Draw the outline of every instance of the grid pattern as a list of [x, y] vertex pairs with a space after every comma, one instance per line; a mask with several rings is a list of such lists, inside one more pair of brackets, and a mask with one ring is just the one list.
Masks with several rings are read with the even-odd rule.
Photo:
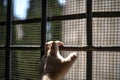
[[64, 44], [72, 47], [73, 45], [73, 47], [76, 46], [78, 47], [79, 45], [79, 47], [84, 46], [86, 46], [86, 26], [85, 28], [86, 24], [86, 19], [81, 19], [77, 20], [69, 20], [63, 21], [62, 30], [62, 40], [66, 43]]
[[[87, 3], [89, 1], [85, 0], [48, 0], [47, 6], [47, 16], [43, 16], [41, 13], [43, 8], [42, 9], [41, 1], [46, 1], [44, 0], [28, 0], [28, 2], [19, 3], [21, 7], [26, 4], [27, 4], [26, 16], [22, 17], [16, 16], [20, 14], [18, 13], [17, 12], [17, 7], [14, 7], [17, 4], [13, 0], [13, 9], [12, 20], [16, 23], [14, 24], [13, 22], [12, 29], [12, 43], [6, 47], [6, 39], [8, 35], [6, 36], [7, 31], [6, 30], [6, 19], [7, 11], [5, 3], [6, 0], [1, 0], [0, 3], [0, 64], [1, 62], [0, 69], [0, 80], [5, 80], [6, 76], [5, 72], [6, 58], [7, 50], [9, 50], [12, 56], [11, 69], [12, 69], [11, 74], [11, 79], [14, 80], [36, 80], [38, 76], [39, 72], [38, 68], [41, 54], [43, 53], [39, 52], [44, 49], [40, 47], [42, 43], [41, 38], [43, 38], [42, 33], [43, 29], [41, 28], [46, 27], [46, 33], [45, 38], [46, 36], [46, 41], [51, 40], [60, 40], [64, 42], [65, 43], [65, 47], [67, 51], [61, 51], [62, 55], [62, 56], [66, 57], [67, 56], [72, 52], [74, 52], [70, 49], [74, 48], [78, 54], [78, 58], [77, 60], [70, 70], [62, 80], [119, 80], [120, 78], [120, 50], [113, 48], [120, 48], [120, 15], [114, 14], [115, 12], [119, 13], [120, 11], [120, 0], [91, 0], [92, 2], [92, 10], [93, 14], [97, 12], [97, 15], [93, 15], [92, 19], [92, 31], [88, 30], [92, 32], [92, 37], [88, 36], [87, 29], [87, 28], [91, 26], [87, 26], [88, 22], [87, 23], [88, 16], [86, 16], [87, 12], [88, 12], [86, 8], [89, 7]], [[46, 23], [47, 26], [40, 26], [42, 25], [42, 21], [41, 17], [44, 18], [48, 17]], [[92, 52], [91, 61], [87, 60], [91, 57], [88, 56], [89, 52]], [[86, 45], [90, 42], [89, 41], [90, 38], [92, 39], [92, 45]], [[106, 13], [113, 13], [113, 15], [104, 15], [104, 11]], [[92, 70], [92, 72], [88, 72], [88, 68]], [[88, 75], [91, 76], [92, 79], [88, 79]], [[86, 66], [88, 66], [88, 64], [92, 66], [91, 68]], [[95, 48], [99, 48], [98, 52]], [[110, 49], [114, 49], [114, 51], [110, 51]], [[89, 62], [93, 62], [91, 64], [87, 63]], [[119, 17], [114, 17], [117, 15]], [[103, 51], [102, 52], [103, 49], [107, 49]], [[23, 10], [21, 10], [21, 14]], [[32, 46], [32, 48], [28, 48]], [[20, 22], [23, 21], [22, 23]], [[9, 48], [7, 47], [10, 46]], [[83, 48], [82, 50], [80, 49]]]
[[[13, 14], [14, 18], [11, 19], [16, 20], [22, 20], [29, 19], [40, 18], [41, 16], [41, 0], [37, 0], [33, 1], [34, 0], [23, 1], [19, 2], [18, 0], [13, 0]], [[21, 11], [18, 11], [19, 10]]]
[[53, 22], [49, 22], [47, 23], [47, 27], [46, 31], [47, 29], [46, 33], [46, 37], [47, 41], [52, 40], [61, 40], [62, 32], [62, 27], [61, 29], [62, 25], [62, 22], [60, 21], [51, 21]]
[[12, 80], [18, 80], [16, 79], [23, 80], [36, 80], [38, 76], [39, 71], [38, 71], [40, 56], [40, 51], [32, 50], [25, 50], [27, 51], [23, 50], [16, 50], [12, 51]]
[[119, 70], [120, 66], [120, 52], [114, 51], [115, 52], [105, 51], [101, 51], [97, 52], [99, 51], [94, 51], [93, 54], [93, 80], [119, 80], [120, 78], [120, 68]]
[[86, 0], [73, 0], [75, 1], [71, 0], [53, 0], [55, 1], [51, 0], [48, 0], [48, 15], [49, 17], [54, 16], [66, 15], [75, 14], [84, 13], [86, 12], [85, 8], [86, 8], [85, 4], [86, 6]]
[[86, 0], [73, 0], [75, 1], [71, 0], [65, 0], [65, 3], [66, 1], [63, 11], [64, 16], [65, 15], [74, 14], [85, 13], [86, 11]]
[[[31, 47], [36, 46], [34, 47], [39, 46], [40, 46], [41, 42], [41, 23], [40, 21], [36, 23], [34, 22], [33, 24], [32, 19], [41, 18], [41, 0], [29, 0], [26, 2], [22, 2], [17, 5], [21, 5], [19, 7], [25, 6], [25, 4], [27, 8], [26, 9], [26, 15], [25, 15], [21, 17], [18, 15], [21, 15], [17, 12], [18, 8], [18, 7], [14, 6], [18, 3], [14, 2], [13, 3], [14, 7], [13, 8], [13, 16], [15, 17], [11, 19], [16, 20], [24, 20], [31, 19], [31, 23], [23, 24], [17, 24], [13, 25], [12, 30], [12, 46], [19, 47], [21, 45], [25, 47], [27, 46], [28, 47], [33, 46]], [[22, 49], [24, 50], [12, 50], [11, 52], [12, 58], [11, 71], [12, 69], [11, 74], [11, 79], [14, 80], [36, 80], [38, 76], [39, 72], [38, 67], [39, 69], [40, 55], [40, 50], [29, 50], [31, 49], [26, 50]], [[25, 9], [21, 10], [21, 13], [23, 14], [25, 13]], [[16, 1], [18, 0], [13, 0]]]
[[93, 18], [93, 45], [96, 46], [119, 46], [120, 44], [120, 35], [119, 37], [120, 33], [119, 34], [120, 31], [120, 27], [119, 29], [120, 23], [120, 18]]
[[[0, 2], [0, 9], [3, 11], [0, 11], [0, 21], [6, 21], [6, 14], [7, 10], [6, 12], [6, 7], [3, 6], [6, 6], [6, 1], [2, 0]], [[4, 4], [3, 5], [3, 3], [4, 3]]]
[[[57, 16], [62, 15], [63, 6], [65, 5], [61, 4], [56, 0], [48, 0], [48, 14], [47, 15], [51, 17], [52, 16]], [[60, 0], [62, 1], [64, 0]]]
[[[6, 46], [6, 38], [9, 36], [5, 33], [8, 33], [6, 29], [8, 27], [4, 21], [6, 21], [6, 15], [8, 15], [7, 8], [7, 0], [1, 0], [0, 3], [0, 80], [6, 80], [6, 74], [10, 74], [8, 73], [4, 73], [8, 70], [6, 67], [7, 59], [6, 55], [8, 55], [7, 51], [8, 52], [10, 52], [11, 56], [11, 70], [10, 77], [11, 75], [11, 80], [36, 80], [38, 76], [39, 72], [38, 67], [39, 69], [40, 55], [40, 50], [33, 50], [36, 49], [39, 45], [40, 47], [41, 42], [40, 37], [41, 39], [41, 23], [40, 21], [35, 22], [34, 19], [42, 18], [41, 17], [41, 0], [37, 0], [33, 1], [30, 0], [18, 2], [16, 2], [21, 0], [13, 0], [12, 10], [12, 21], [14, 21], [12, 27], [12, 31], [11, 40], [12, 38], [10, 45], [9, 45], [10, 47], [9, 48], [7, 44]], [[11, 48], [11, 47], [15, 47], [16, 50], [12, 49]], [[25, 10], [25, 4], [27, 8]], [[32, 46], [32, 48], [30, 49], [28, 48]], [[17, 49], [20, 47], [21, 47], [21, 49]], [[31, 23], [30, 21], [29, 19], [31, 19]], [[24, 6], [24, 10], [23, 8]], [[14, 23], [15, 21], [15, 25]], [[26, 50], [27, 49], [29, 50]]]
[[39, 45], [40, 43], [40, 39], [41, 35], [40, 37], [41, 29], [41, 24], [39, 23], [32, 23], [28, 24], [18, 24], [13, 26], [13, 43], [11, 44], [16, 45]]
[[0, 50], [0, 80], [5, 80], [5, 51], [4, 50]]
[[4, 26], [0, 26], [0, 46], [5, 44], [6, 40], [5, 42], [6, 38], [6, 27]]
[[116, 11], [120, 11], [120, 1], [118, 0], [108, 0], [110, 1], [106, 0], [92, 0], [93, 4], [93, 8], [92, 6], [93, 10], [92, 8], [93, 12], [105, 12]]
[[[78, 55], [78, 59], [76, 61], [70, 69], [70, 70], [62, 80], [86, 80], [86, 52], [82, 51], [77, 51]], [[67, 57], [71, 52], [72, 54], [72, 51], [64, 51], [62, 52], [61, 52], [63, 57]]]

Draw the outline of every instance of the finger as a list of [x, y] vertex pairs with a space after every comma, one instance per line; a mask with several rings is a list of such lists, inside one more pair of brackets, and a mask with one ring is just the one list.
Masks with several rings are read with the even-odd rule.
[[50, 42], [46, 42], [45, 45], [45, 52], [47, 55], [48, 51], [49, 49], [50, 51], [53, 41], [48, 41]]
[[58, 50], [58, 46], [56, 42], [54, 41], [53, 41], [50, 52], [50, 55], [55, 56], [56, 55]]
[[64, 46], [64, 43], [60, 41], [54, 41], [56, 42], [58, 46]]
[[64, 43], [60, 41], [53, 41], [52, 44], [50, 52], [50, 55], [58, 57], [56, 56], [59, 52], [59, 46], [63, 46]]
[[70, 53], [68, 57], [64, 59], [64, 62], [69, 62], [70, 63], [74, 62], [77, 58], [77, 52], [72, 52], [74, 53]]

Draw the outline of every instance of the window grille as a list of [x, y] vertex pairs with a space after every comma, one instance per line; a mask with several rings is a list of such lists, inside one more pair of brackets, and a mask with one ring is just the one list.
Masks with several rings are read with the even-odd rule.
[[[46, 41], [53, 40], [60, 40], [64, 42], [66, 46], [60, 48], [62, 56], [66, 57], [70, 53], [74, 51], [78, 53], [78, 58], [77, 60], [70, 70], [62, 80], [119, 80], [120, 78], [120, 21], [120, 0], [29, 0], [18, 2], [16, 2], [21, 0], [1, 0], [0, 3], [0, 64], [0, 80], [36, 80], [39, 74], [39, 63], [41, 58], [44, 53], [44, 45]], [[24, 6], [24, 9], [21, 8]]]

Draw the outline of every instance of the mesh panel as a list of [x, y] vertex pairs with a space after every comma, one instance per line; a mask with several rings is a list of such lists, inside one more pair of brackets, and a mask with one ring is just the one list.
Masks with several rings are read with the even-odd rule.
[[4, 26], [0, 26], [0, 45], [5, 45], [6, 39], [6, 27]]
[[[79, 52], [76, 53], [78, 53], [78, 57], [76, 61], [70, 69], [68, 73], [66, 75], [62, 80], [86, 80], [86, 52], [81, 52], [83, 51]], [[73, 53], [70, 51], [63, 51], [62, 54], [63, 57], [67, 57], [70, 53]]]
[[96, 46], [119, 46], [120, 44], [120, 35], [119, 37], [120, 33], [119, 34], [120, 31], [120, 27], [119, 29], [120, 23], [120, 18], [93, 18], [93, 45]]
[[86, 0], [65, 0], [65, 2], [66, 2], [63, 10], [63, 14], [66, 14], [64, 15], [69, 14], [74, 14], [85, 13], [86, 11]]
[[5, 51], [1, 50], [0, 51], [0, 80], [5, 80]]
[[69, 20], [63, 21], [62, 26], [62, 39], [65, 43], [65, 45], [76, 46], [80, 46], [78, 47], [82, 46], [86, 46], [86, 19], [81, 19], [79, 20]]
[[108, 12], [113, 11], [120, 11], [120, 1], [118, 0], [92, 0], [93, 4], [93, 11], [96, 12], [102, 12], [100, 11], [105, 12], [110, 11]]
[[[47, 24], [47, 37], [46, 35], [47, 40], [60, 40], [64, 42], [66, 47], [67, 46], [72, 47], [77, 47], [81, 48], [86, 47], [89, 49], [90, 47], [87, 46], [88, 41], [87, 39], [86, 24], [87, 24], [85, 15], [86, 13], [86, 1], [88, 0], [48, 0], [48, 12], [47, 17], [52, 17]], [[119, 15], [116, 14], [110, 15], [115, 12], [119, 13], [120, 9], [120, 0], [92, 0], [92, 12], [103, 12], [93, 16], [92, 21], [92, 44], [95, 48], [100, 47], [102, 48], [107, 47], [107, 50], [110, 48], [117, 47], [117, 49], [120, 45], [120, 30], [119, 25], [120, 27], [120, 21]], [[12, 20], [16, 21], [17, 20], [25, 20], [25, 22], [23, 21], [24, 24], [18, 23], [20, 24], [13, 25], [12, 30], [12, 45], [17, 45], [15, 46], [19, 47], [19, 45], [25, 45], [24, 47], [26, 47], [30, 45], [39, 45], [40, 47], [41, 29], [41, 23], [35, 22], [36, 18], [41, 18], [41, 0], [31, 0], [25, 1], [17, 0], [13, 0], [13, 15]], [[29, 48], [26, 52], [23, 47], [22, 50], [11, 50], [14, 48], [9, 48], [12, 53], [12, 80], [36, 80], [38, 75], [38, 68], [40, 55], [40, 51], [29, 50]], [[120, 52], [117, 51], [96, 51], [95, 52], [93, 48], [92, 65], [92, 76], [93, 80], [119, 80], [120, 78]], [[87, 59], [86, 54], [87, 50], [85, 51], [77, 51], [78, 53], [78, 58], [77, 60], [70, 70], [63, 79], [64, 80], [88, 80], [90, 79], [86, 79], [87, 75], [86, 70], [90, 67], [86, 67]], [[8, 49], [2, 46], [6, 43], [6, 24], [3, 25], [3, 21], [6, 21], [6, 0], [1, 0], [0, 3], [0, 50], [2, 47], [5, 51], [6, 50]], [[1, 50], [0, 51], [0, 80], [4, 80], [5, 78], [5, 52]], [[82, 14], [83, 13], [84, 13], [80, 19], [78, 19], [80, 16], [76, 19], [73, 19], [74, 15], [71, 14]], [[70, 53], [73, 51], [62, 51], [62, 55], [65, 57]], [[104, 12], [109, 12], [109, 15], [104, 15]], [[31, 23], [25, 23], [30, 20], [28, 19], [32, 19]], [[14, 1], [22, 1], [18, 3], [18, 4]], [[26, 8], [22, 9], [23, 6], [26, 6]], [[61, 17], [59, 21], [59, 16], [60, 16], [65, 15]], [[18, 5], [20, 5], [20, 8], [18, 8]], [[35, 20], [33, 24], [32, 20]], [[26, 14], [23, 16], [24, 12]], [[107, 17], [101, 17], [103, 16], [101, 15], [105, 16]], [[113, 17], [115, 16], [119, 16], [119, 17]], [[6, 45], [10, 47], [12, 46], [8, 45]], [[75, 18], [76, 18], [77, 15], [75, 15]], [[19, 11], [21, 12], [17, 12], [17, 10]], [[57, 20], [54, 19], [57, 18]], [[70, 16], [65, 16], [68, 15]], [[56, 16], [58, 17], [53, 17]], [[55, 21], [50, 21], [53, 20]]]
[[14, 28], [13, 33], [13, 41], [14, 39], [13, 44], [15, 45], [19, 45], [17, 44], [22, 45], [39, 45], [40, 43], [40, 35], [41, 29], [40, 25], [42, 24], [38, 23], [32, 23], [30, 24], [20, 24], [14, 25], [14, 26], [13, 30]]
[[114, 51], [116, 52], [104, 51], [105, 52], [101, 51], [97, 52], [98, 51], [94, 51], [93, 54], [93, 80], [119, 80], [120, 78], [120, 52]]
[[[40, 51], [36, 50], [38, 51], [31, 50], [27, 49], [29, 50], [24, 50], [25, 49], [23, 47], [23, 50], [16, 50], [12, 50], [12, 70], [11, 77], [12, 75], [12, 80], [36, 80], [38, 76], [39, 72], [38, 67], [39, 69], [40, 52]], [[39, 45], [40, 47], [41, 30], [41, 23], [38, 23], [38, 20], [37, 23], [33, 23], [33, 21], [31, 20], [31, 23], [18, 24], [14, 25], [13, 24], [12, 31], [12, 45], [16, 45], [16, 47], [19, 47], [19, 45], [24, 45], [24, 47], [27, 47], [27, 46], [32, 45]], [[41, 0], [29, 0], [18, 2], [16, 2], [21, 0], [14, 0], [13, 3], [13, 18], [14, 16], [13, 20], [15, 21], [16, 20], [26, 20], [33, 19], [40, 18], [41, 16]], [[18, 11], [19, 9], [20, 11], [20, 12]], [[24, 7], [23, 9], [21, 8]]]
[[8, 0], [4, 1], [6, 0], [1, 0], [0, 3], [0, 11], [1, 9], [0, 14], [0, 21], [6, 21], [6, 14], [7, 10], [6, 7], [7, 3], [6, 5], [7, 1]]
[[[63, 7], [64, 5], [59, 3], [59, 1], [57, 0], [48, 0], [48, 16], [57, 16], [62, 14]], [[62, 1], [63, 0], [61, 0], [61, 1]]]
[[12, 80], [36, 80], [38, 76], [39, 70], [38, 69], [39, 65], [40, 51], [36, 51], [32, 50], [24, 51], [19, 50], [15, 51], [12, 51]]
[[85, 6], [86, 4], [86, 0], [73, 0], [75, 1], [71, 0], [48, 0], [48, 16], [54, 16], [63, 15], [67, 15], [81, 13], [85, 13], [86, 11], [86, 6]]
[[14, 0], [13, 3], [13, 12], [14, 20], [20, 20], [34, 18], [38, 18], [39, 17], [40, 19], [41, 15], [41, 0], [33, 0], [35, 1], [31, 0], [27, 0], [23, 1], [25, 0], [22, 1], [18, 0]]
[[62, 27], [62, 22], [60, 21], [51, 21], [53, 22], [48, 22], [47, 29], [47, 35], [46, 33], [47, 37], [46, 35], [47, 40], [61, 40], [62, 33], [60, 32], [62, 32], [61, 25]]
[[[0, 2], [0, 22], [6, 21], [6, 14], [7, 10], [6, 7], [7, 3], [6, 5], [7, 1], [7, 0], [6, 1], [2, 0]], [[0, 45], [4, 45], [6, 40], [5, 35], [6, 37], [6, 27], [2, 25], [2, 27], [0, 23], [0, 25]]]

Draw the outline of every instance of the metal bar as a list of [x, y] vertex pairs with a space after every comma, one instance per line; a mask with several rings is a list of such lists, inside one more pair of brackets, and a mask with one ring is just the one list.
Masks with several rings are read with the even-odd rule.
[[66, 15], [58, 16], [48, 17], [48, 21], [54, 21], [67, 20], [77, 19], [81, 19], [86, 18], [86, 14], [84, 13], [80, 13], [82, 14], [76, 14]]
[[[86, 19], [87, 23], [86, 21], [87, 33], [87, 43], [88, 47], [91, 47], [92, 45], [92, 0], [87, 0], [86, 5], [87, 6], [86, 9], [87, 13], [86, 14], [86, 18], [87, 20]], [[86, 64], [86, 70], [87, 68], [86, 73], [86, 80], [92, 80], [92, 51], [91, 50], [87, 50], [87, 54], [86, 55], [87, 59]]]
[[92, 46], [92, 1], [91, 0], [87, 0], [87, 15], [86, 13], [87, 20], [86, 24], [87, 28], [87, 44], [88, 46]]
[[42, 12], [41, 25], [41, 49], [42, 47], [41, 54], [41, 58], [44, 54], [45, 50], [44, 45], [46, 41], [46, 32], [47, 18], [47, 0], [42, 0]]
[[[86, 13], [80, 13], [82, 14], [77, 14], [65, 15], [57, 16], [47, 17], [47, 20], [50, 21], [54, 21], [67, 20], [78, 19], [82, 19], [86, 18]], [[102, 18], [115, 17], [120, 17], [119, 13], [120, 14], [119, 10], [118, 12], [93, 12], [92, 15], [94, 18], [99, 17], [97, 18]], [[19, 20], [13, 21], [12, 23], [14, 24], [12, 25], [21, 24], [36, 23], [41, 22], [41, 18], [33, 18], [33, 19]], [[0, 24], [0, 26], [6, 25], [6, 22], [5, 21], [1, 21]]]
[[120, 11], [115, 11], [117, 12], [94, 12], [92, 13], [93, 17], [95, 17], [105, 18], [110, 17], [120, 17]]
[[60, 50], [63, 51], [120, 51], [120, 47], [60, 47]]
[[[66, 15], [58, 16], [48, 17], [48, 21], [54, 21], [67, 20], [79, 19], [83, 19], [86, 18], [86, 13], [79, 13], [81, 14], [76, 14]], [[97, 17], [102, 18], [115, 17], [120, 17], [120, 12], [119, 11], [117, 12], [91, 12], [93, 18], [94, 16], [96, 18]]]
[[7, 24], [6, 33], [7, 31], [6, 36], [6, 62], [5, 60], [6, 64], [6, 66], [5, 69], [6, 67], [5, 71], [6, 69], [5, 73], [6, 75], [5, 80], [11, 80], [11, 53], [10, 48], [9, 50], [12, 40], [12, 0], [8, 0], [7, 3], [7, 22], [6, 26]]
[[[75, 47], [63, 46], [65, 47], [60, 47], [60, 51], [90, 51], [88, 50], [93, 51], [120, 51], [120, 47], [119, 46], [117, 47], [118, 46], [114, 47], [116, 46], [106, 47]], [[13, 50], [42, 50], [42, 47], [40, 46], [11, 46], [10, 49]], [[2, 46], [1, 45], [0, 50], [4, 50], [8, 48], [4, 47], [6, 46]]]
[[88, 50], [87, 53], [86, 57], [87, 55], [86, 59], [87, 57], [86, 64], [87, 62], [86, 68], [87, 68], [86, 72], [87, 76], [86, 74], [86, 80], [92, 80], [92, 51], [90, 50]]

